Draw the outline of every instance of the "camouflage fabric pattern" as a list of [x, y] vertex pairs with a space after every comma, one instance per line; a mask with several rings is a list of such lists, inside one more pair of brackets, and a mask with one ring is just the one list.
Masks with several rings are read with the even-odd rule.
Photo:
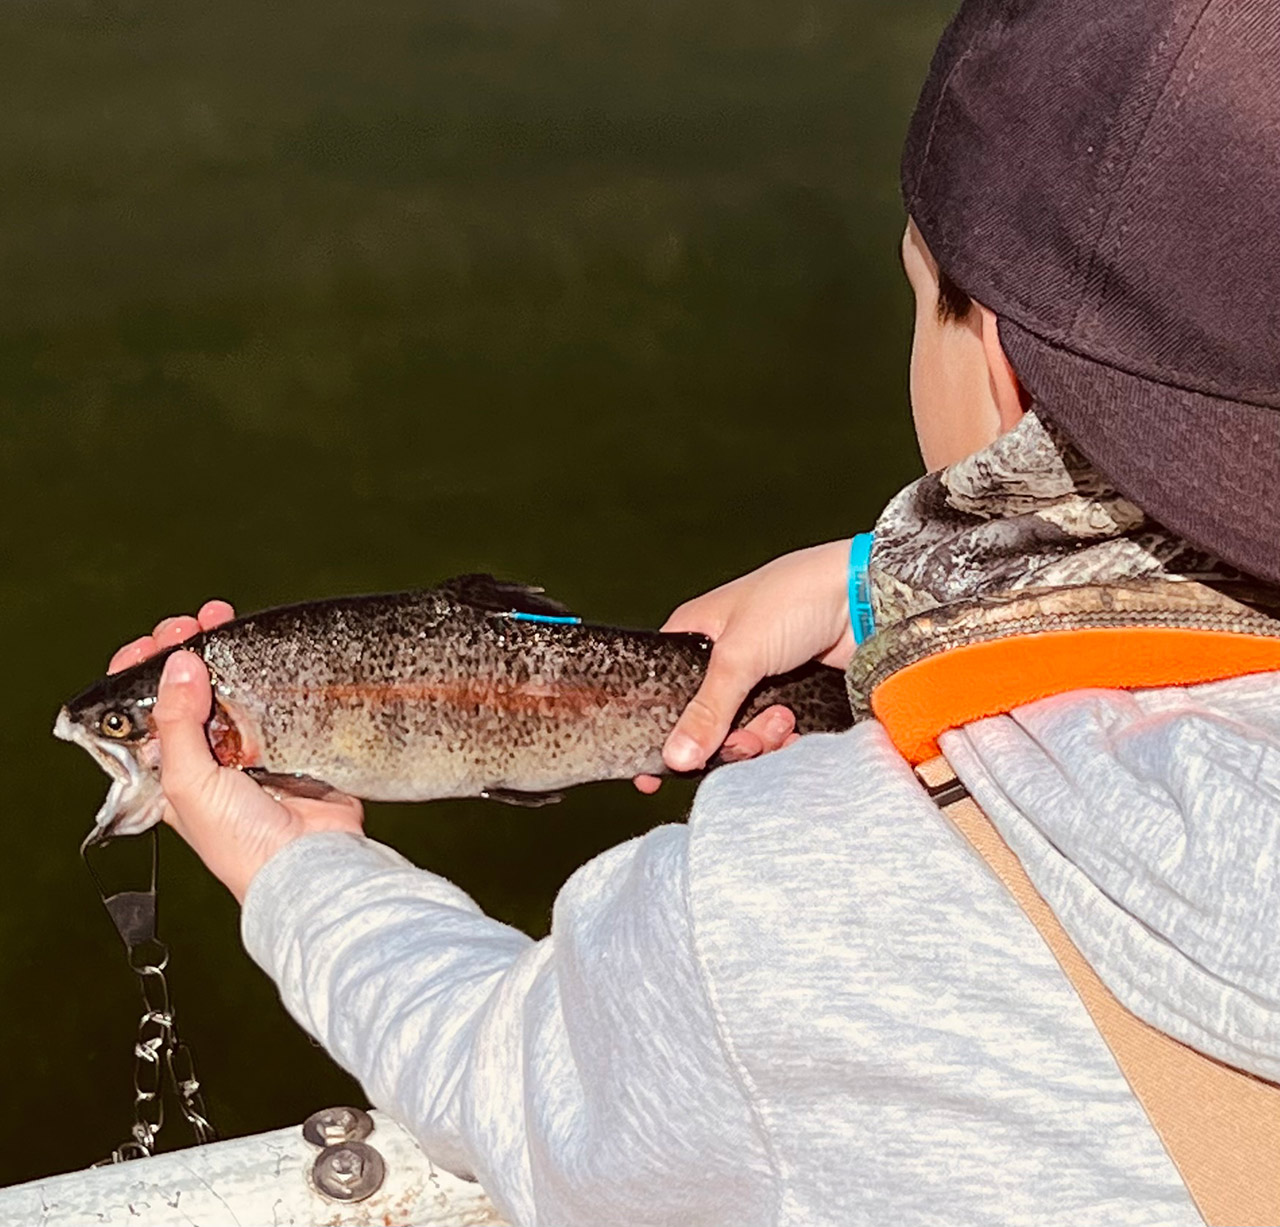
[[1273, 616], [1279, 595], [1154, 522], [1122, 494], [1051, 425], [1031, 410], [1015, 428], [982, 452], [913, 483], [891, 501], [877, 523], [870, 573], [877, 633], [859, 648], [849, 669], [848, 684], [856, 718], [870, 716], [870, 694], [889, 674], [931, 654], [962, 645], [1016, 634], [1104, 626], [1168, 626], [1224, 629], [1280, 637], [1280, 622]]
[[1125, 582], [1139, 578], [1224, 578], [1234, 573], [1210, 555], [1161, 528], [1122, 495], [1049, 424], [1032, 412], [988, 449], [911, 484], [888, 504], [877, 525], [872, 570], [875, 623], [881, 628], [936, 606], [983, 598], [986, 594]]

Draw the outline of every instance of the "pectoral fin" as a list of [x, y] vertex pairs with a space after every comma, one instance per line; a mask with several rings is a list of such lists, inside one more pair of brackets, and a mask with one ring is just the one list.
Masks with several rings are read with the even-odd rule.
[[345, 795], [328, 783], [305, 774], [292, 774], [274, 773], [261, 768], [250, 767], [243, 770], [249, 775], [262, 787], [269, 792], [296, 798], [322, 800]]

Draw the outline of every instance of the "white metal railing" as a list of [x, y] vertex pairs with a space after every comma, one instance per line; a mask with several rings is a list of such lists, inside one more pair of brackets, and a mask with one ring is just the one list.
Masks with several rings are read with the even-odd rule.
[[92, 1224], [150, 1227], [368, 1227], [506, 1227], [480, 1186], [433, 1167], [409, 1133], [382, 1113], [373, 1112], [374, 1131], [364, 1140], [375, 1149], [385, 1165], [385, 1177], [376, 1191], [362, 1201], [337, 1201], [317, 1191], [313, 1170], [321, 1150], [305, 1139], [299, 1126], [52, 1177], [0, 1190], [0, 1227], [87, 1227]]

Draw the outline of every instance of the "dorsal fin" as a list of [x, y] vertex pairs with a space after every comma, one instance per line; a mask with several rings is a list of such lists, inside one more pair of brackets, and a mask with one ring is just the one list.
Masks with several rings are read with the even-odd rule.
[[499, 580], [489, 574], [477, 573], [458, 576], [446, 580], [438, 586], [438, 591], [459, 602], [477, 609], [502, 613], [518, 612], [555, 617], [571, 615], [571, 611], [563, 604], [547, 596], [541, 587]]

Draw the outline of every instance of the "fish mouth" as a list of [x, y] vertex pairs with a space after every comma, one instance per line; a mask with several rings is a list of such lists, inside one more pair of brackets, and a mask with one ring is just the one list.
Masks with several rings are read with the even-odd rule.
[[145, 769], [138, 760], [136, 747], [124, 742], [113, 742], [94, 735], [72, 719], [67, 708], [62, 707], [53, 728], [54, 736], [83, 747], [111, 779], [110, 788], [94, 819], [94, 825], [81, 847], [88, 847], [102, 843], [115, 836], [141, 833], [160, 821], [164, 807], [164, 796], [154, 771]]

